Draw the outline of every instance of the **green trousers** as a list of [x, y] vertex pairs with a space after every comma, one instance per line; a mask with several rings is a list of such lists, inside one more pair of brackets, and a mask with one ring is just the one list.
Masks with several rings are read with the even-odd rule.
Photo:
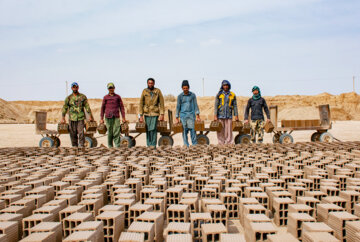
[[115, 145], [115, 147], [120, 147], [120, 136], [121, 130], [120, 119], [118, 118], [105, 118], [108, 135], [108, 146], [109, 148], [113, 147], [113, 142]]
[[147, 130], [146, 133], [147, 146], [150, 147], [156, 147], [157, 143], [157, 126], [158, 116], [145, 116], [145, 121]]

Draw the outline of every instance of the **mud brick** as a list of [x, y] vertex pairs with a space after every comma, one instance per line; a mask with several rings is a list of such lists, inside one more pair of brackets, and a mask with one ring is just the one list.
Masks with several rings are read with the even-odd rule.
[[191, 227], [192, 225], [191, 231], [193, 232], [193, 236], [194, 240], [201, 240], [202, 236], [201, 229], [201, 225], [204, 224], [208, 223], [212, 223], [212, 218], [210, 213], [208, 212], [204, 213], [191, 213], [190, 215]]
[[4, 214], [0, 214], [0, 222], [6, 222], [13, 221], [18, 223], [18, 234], [21, 239], [22, 235], [22, 222], [23, 216], [21, 214], [17, 214], [3, 213]]
[[5, 203], [5, 207], [7, 207], [12, 203], [16, 201], [21, 199], [22, 197], [22, 196], [18, 194], [16, 195], [7, 195], [1, 196], [1, 198]]
[[103, 224], [101, 221], [86, 221], [88, 222], [83, 222], [74, 229], [74, 232], [83, 231], [96, 231], [96, 241], [98, 242], [102, 242], [104, 241], [104, 237]]
[[173, 204], [179, 204], [180, 201], [183, 193], [183, 190], [179, 188], [169, 188], [165, 191], [166, 193], [166, 202], [167, 206], [169, 206]]
[[59, 219], [61, 223], [66, 217], [67, 217], [73, 214], [78, 212], [79, 213], [84, 213], [86, 212], [86, 208], [85, 205], [72, 205], [74, 206], [69, 206], [59, 212]]
[[153, 210], [153, 206], [148, 204], [138, 204], [140, 203], [132, 205], [129, 209], [129, 224], [130, 224], [139, 216], [143, 213], [145, 212], [149, 212]]
[[99, 209], [99, 214], [100, 214], [106, 211], [123, 211], [124, 213], [125, 209], [124, 206], [120, 205], [113, 205], [109, 204], [111, 205], [106, 205]]
[[201, 199], [201, 208], [202, 212], [206, 212], [208, 211], [207, 206], [210, 205], [221, 205], [224, 203], [219, 199]]
[[150, 198], [150, 196], [152, 193], [157, 191], [157, 188], [143, 188], [140, 192], [140, 198], [141, 203], [144, 203], [146, 199]]
[[327, 196], [326, 193], [319, 191], [305, 191], [305, 196], [308, 197], [314, 197], [314, 198], [319, 200], [319, 201], [323, 200], [321, 199]]
[[23, 218], [24, 216], [25, 218], [28, 213], [28, 209], [24, 206], [10, 206], [6, 208], [1, 210], [0, 213], [6, 213], [15, 214], [19, 214], [23, 216]]
[[52, 219], [54, 222], [58, 222], [59, 220], [59, 212], [61, 211], [61, 207], [59, 206], [42, 206], [42, 207], [37, 209], [33, 211], [33, 214], [49, 214], [53, 216]]
[[325, 232], [305, 232], [303, 235], [303, 241], [306, 242], [320, 242], [324, 241], [329, 242], [341, 242], [337, 238], [329, 233]]
[[76, 205], [78, 200], [77, 199], [77, 195], [73, 194], [74, 195], [62, 195], [55, 197], [55, 200], [66, 200], [68, 206], [75, 205]]
[[142, 185], [141, 180], [139, 179], [128, 179], [125, 183], [125, 185], [128, 185], [132, 190], [132, 192], [136, 194], [136, 201], [139, 201], [140, 199], [140, 192]]
[[359, 202], [360, 192], [352, 191], [341, 191], [339, 195], [339, 196], [343, 198], [347, 201], [346, 204], [346, 211], [350, 213], [354, 214], [355, 212], [354, 206]]
[[224, 233], [220, 234], [220, 242], [246, 242], [244, 235], [236, 233]]
[[219, 241], [220, 239], [220, 235], [223, 233], [227, 233], [227, 228], [221, 223], [216, 223], [214, 224], [203, 224], [201, 225], [202, 241], [205, 242], [212, 242]]
[[4, 200], [0, 200], [0, 210], [5, 208], [6, 206], [6, 202]]
[[332, 228], [334, 229], [335, 233], [335, 237], [341, 240], [345, 240], [345, 242], [347, 238], [346, 235], [346, 223], [350, 221], [359, 221], [359, 217], [358, 217], [347, 212], [330, 212], [329, 215], [327, 224]]
[[216, 188], [211, 188], [203, 187], [201, 190], [201, 198], [214, 199], [218, 198], [218, 192]]
[[24, 217], [30, 216], [35, 208], [35, 200], [25, 199], [21, 199], [11, 203], [10, 207], [11, 206], [20, 206], [25, 207], [25, 210]]
[[274, 221], [277, 226], [283, 226], [287, 225], [288, 217], [289, 204], [294, 204], [294, 202], [292, 199], [288, 198], [274, 198], [273, 205], [273, 210], [275, 211], [274, 216]]
[[245, 188], [248, 186], [244, 183], [240, 183], [238, 184], [234, 184], [234, 188], [242, 189], [241, 190], [241, 196], [239, 197], [245, 198]]
[[355, 215], [359, 217], [360, 217], [360, 202], [359, 204], [355, 204], [354, 207], [354, 215]]
[[173, 234], [192, 234], [191, 231], [191, 225], [190, 223], [174, 222], [170, 222], [167, 226], [167, 227], [164, 232], [164, 236], [165, 240], [167, 240], [167, 236]]
[[180, 183], [180, 185], [187, 185], [186, 193], [187, 192], [191, 193], [194, 192], [195, 188], [195, 181], [191, 180], [182, 180]]
[[285, 180], [281, 179], [269, 179], [269, 183], [270, 182], [275, 184], [275, 187], [280, 187], [284, 189], [285, 187]]
[[153, 223], [141, 222], [133, 222], [130, 226], [128, 230], [128, 232], [132, 232], [143, 233], [144, 235], [144, 241], [149, 242], [150, 242], [154, 241], [155, 235], [154, 229], [154, 225]]
[[296, 202], [297, 202], [297, 198], [300, 197], [305, 196], [305, 194], [306, 188], [302, 187], [298, 187], [290, 186], [289, 185], [288, 190], [291, 194], [291, 198]]
[[78, 232], [74, 232], [67, 237], [62, 241], [66, 242], [81, 242], [85, 241], [90, 242], [97, 242], [97, 231], [76, 231]]
[[92, 214], [93, 213], [82, 213], [76, 212], [67, 217], [63, 219], [62, 223], [63, 231], [63, 236], [66, 237], [73, 233], [75, 228], [83, 222], [90, 221], [92, 221], [94, 218]]
[[196, 192], [200, 192], [205, 185], [207, 185], [208, 179], [209, 181], [209, 177], [196, 177], [195, 180], [195, 187], [194, 191]]
[[115, 201], [114, 205], [120, 205], [124, 206], [125, 214], [125, 221], [124, 225], [126, 229], [130, 224], [129, 221], [130, 214], [129, 211], [130, 207], [136, 203], [135, 200], [136, 199], [120, 199], [116, 201]]
[[298, 198], [297, 199], [297, 203], [300, 204], [304, 204], [309, 206], [313, 208], [315, 213], [316, 216], [316, 212], [317, 204], [321, 203], [320, 202], [319, 200], [314, 198], [315, 197], [300, 197]]
[[53, 215], [49, 214], [34, 214], [30, 216], [25, 218], [22, 220], [23, 234], [24, 236], [28, 236], [29, 234], [29, 230], [36, 225], [42, 222], [53, 222]]
[[331, 186], [321, 186], [320, 188], [320, 192], [321, 191], [327, 194], [327, 196], [339, 196], [340, 190], [338, 188]]
[[327, 196], [329, 197], [325, 197], [322, 199], [322, 203], [329, 203], [337, 205], [345, 209], [346, 209], [346, 205], [347, 203], [345, 199], [337, 196]]
[[66, 201], [62, 200], [52, 200], [48, 202], [43, 205], [44, 206], [59, 206], [61, 211], [63, 208], [64, 210], [67, 206], [67, 205]]
[[189, 242], [193, 241], [192, 239], [192, 235], [190, 234], [171, 234], [167, 236], [167, 240], [165, 241], [170, 242]]
[[124, 224], [125, 220], [124, 216], [124, 212], [117, 211], [106, 211], [97, 216], [95, 220], [100, 221], [104, 224], [104, 235], [105, 241], [117, 241], [120, 235], [120, 234], [124, 229]]
[[313, 184], [314, 191], [319, 191], [320, 189], [320, 182], [322, 178], [321, 176], [316, 175], [313, 175], [306, 177], [311, 180], [312, 180]]
[[360, 221], [348, 221], [345, 226], [347, 241], [353, 242], [358, 241], [359, 241], [358, 238], [360, 236], [356, 235], [360, 233]]
[[5, 234], [7, 239], [7, 241], [11, 242], [15, 242], [19, 240], [20, 238], [18, 232], [18, 222], [12, 221], [8, 221], [6, 222], [0, 222], [0, 234]]
[[167, 223], [174, 222], [189, 222], [189, 207], [186, 205], [170, 205], [167, 210]]
[[282, 234], [268, 235], [267, 237], [269, 242], [284, 242], [282, 241], [291, 242], [298, 242], [299, 240], [295, 238], [292, 234], [288, 233], [284, 233]]
[[118, 195], [114, 196], [114, 202], [115, 202], [120, 199], [132, 199], [136, 201], [136, 194], [132, 193], [119, 193], [121, 194], [116, 194]]
[[326, 224], [322, 222], [304, 222], [302, 225], [302, 234], [304, 234], [306, 232], [327, 232], [333, 235], [334, 235], [334, 230]]
[[329, 203], [325, 204], [318, 204], [317, 207], [317, 221], [319, 222], [323, 222], [327, 223], [328, 221], [328, 217], [330, 212], [338, 212], [345, 211], [345, 209], [337, 205]]
[[153, 182], [152, 185], [154, 185], [160, 193], [161, 192], [165, 192], [168, 187], [167, 188], [167, 184], [166, 180], [157, 180]]
[[164, 214], [161, 212], [145, 212], [138, 216], [135, 221], [138, 222], [143, 222], [152, 223], [154, 224], [155, 240], [158, 241], [163, 241], [163, 230], [164, 218]]
[[307, 214], [303, 213], [289, 213], [288, 222], [288, 226], [287, 231], [293, 235], [295, 237], [301, 239], [302, 231], [302, 224], [305, 222], [316, 222], [316, 220], [314, 218]]
[[94, 217], [98, 215], [98, 211], [102, 206], [103, 200], [101, 199], [85, 199], [87, 200], [83, 200], [77, 204], [80, 205], [85, 205], [86, 209], [87, 212], [91, 212], [92, 213]]
[[225, 190], [226, 193], [235, 193], [239, 198], [242, 197], [242, 192], [241, 188], [237, 187], [226, 187]]
[[56, 236], [55, 232], [42, 232], [40, 233], [33, 233], [21, 240], [19, 241], [24, 242], [51, 242], [56, 241]]
[[165, 213], [165, 203], [164, 199], [158, 199], [148, 198], [150, 199], [145, 200], [144, 204], [148, 204], [153, 206], [153, 211], [156, 212], [154, 211], [158, 212], [162, 212]]
[[34, 233], [40, 233], [53, 232], [55, 235], [55, 240], [51, 241], [61, 242], [62, 240], [62, 227], [60, 222], [42, 222], [29, 229], [29, 231], [30, 235]]
[[144, 233], [128, 232], [123, 232], [120, 237], [118, 241], [119, 242], [144, 242]]
[[245, 204], [247, 205], [243, 205], [242, 214], [240, 221], [242, 225], [244, 225], [244, 221], [246, 216], [249, 214], [262, 214], [267, 216], [267, 211], [265, 207], [263, 205], [259, 204]]
[[277, 230], [273, 224], [268, 222], [264, 222], [256, 223], [252, 222], [251, 224], [250, 222], [250, 230], [246, 231], [245, 233], [245, 237], [247, 241], [263, 241], [267, 240], [267, 236], [274, 234], [276, 234]]
[[289, 213], [305, 213], [313, 217], [315, 216], [314, 209], [311, 207], [305, 204], [290, 204], [289, 207]]
[[77, 201], [80, 201], [81, 200], [81, 196], [83, 191], [83, 187], [81, 186], [72, 185], [72, 186], [67, 187], [63, 190], [66, 191], [75, 191], [77, 196]]
[[200, 211], [199, 204], [199, 199], [197, 198], [185, 198], [187, 199], [182, 199], [180, 200], [180, 204], [187, 205], [188, 205], [191, 213], [195, 213]]
[[260, 187], [249, 187], [251, 186], [245, 188], [245, 197], [251, 197], [251, 193], [262, 193], [263, 191], [264, 190]]
[[244, 220], [243, 225], [244, 231], [250, 230], [250, 223], [253, 222], [271, 222], [271, 219], [267, 216], [263, 214], [246, 214], [248, 215], [244, 216]]
[[228, 225], [228, 212], [225, 206], [223, 205], [208, 205], [207, 207], [208, 213], [209, 211], [213, 219], [213, 223], [223, 223], [225, 226], [226, 228]]
[[269, 199], [268, 195], [264, 192], [254, 192], [256, 193], [251, 193], [251, 197], [257, 199], [261, 205], [262, 204], [266, 209], [270, 209], [269, 200]]

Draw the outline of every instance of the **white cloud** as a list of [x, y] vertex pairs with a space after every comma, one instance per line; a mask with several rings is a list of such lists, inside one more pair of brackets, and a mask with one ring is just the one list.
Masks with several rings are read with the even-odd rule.
[[182, 44], [186, 41], [183, 39], [179, 38], [175, 40], [175, 43], [178, 44]]
[[220, 39], [212, 38], [207, 40], [199, 43], [201, 44], [199, 45], [207, 47], [208, 46], [218, 45], [222, 43], [222, 41]]

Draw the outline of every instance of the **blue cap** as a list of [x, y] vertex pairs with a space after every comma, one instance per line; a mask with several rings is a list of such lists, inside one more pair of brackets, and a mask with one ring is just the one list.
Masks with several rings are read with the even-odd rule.
[[79, 86], [77, 82], [73, 82], [71, 85], [71, 87], [77, 86], [78, 87]]

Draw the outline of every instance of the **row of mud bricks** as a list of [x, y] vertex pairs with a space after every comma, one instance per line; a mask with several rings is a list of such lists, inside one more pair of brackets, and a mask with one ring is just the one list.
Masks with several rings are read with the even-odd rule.
[[140, 147], [112, 149], [102, 148], [83, 149], [61, 148], [0, 148], [0, 242], [31, 241], [47, 242], [72, 241], [114, 242], [119, 241], [245, 241], [249, 242], [256, 241], [288, 242], [297, 241], [311, 242], [320, 241], [360, 241], [360, 142], [337, 142], [331, 143], [300, 143], [285, 145], [260, 144], [254, 145], [174, 147], [151, 149]]

